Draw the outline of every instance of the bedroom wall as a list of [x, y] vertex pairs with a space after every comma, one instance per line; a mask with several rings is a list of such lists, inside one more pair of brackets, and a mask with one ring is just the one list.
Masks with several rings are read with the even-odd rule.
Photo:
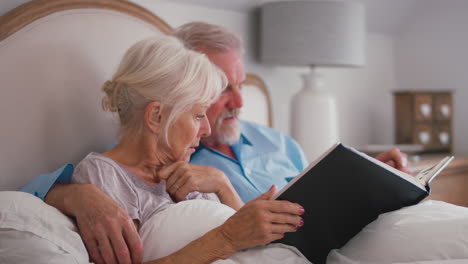
[[468, 32], [465, 27], [468, 23], [468, 0], [450, 0], [446, 1], [432, 0], [426, 0], [424, 5], [414, 13], [410, 23], [397, 34], [395, 41], [396, 66], [398, 79], [398, 88], [412, 90], [422, 89], [433, 90], [454, 90], [454, 121], [453, 125], [454, 135], [454, 153], [459, 154], [468, 154], [468, 142], [465, 138], [468, 133], [468, 123], [466, 115], [468, 114], [468, 69], [467, 65], [468, 57]]
[[[368, 50], [367, 64], [364, 68], [346, 69], [324, 69], [324, 76], [327, 80], [330, 92], [336, 96], [338, 107], [341, 141], [354, 146], [359, 146], [371, 143], [390, 144], [393, 138], [391, 106], [392, 100], [390, 91], [395, 88], [395, 80], [393, 62], [393, 39], [388, 36], [373, 33], [368, 36], [367, 46]], [[291, 98], [302, 86], [300, 74], [307, 71], [303, 68], [266, 66], [258, 63], [256, 46], [257, 36], [256, 26], [257, 20], [255, 13], [246, 13], [182, 4], [169, 3], [164, 1], [134, 0], [132, 1], [147, 8], [160, 16], [173, 27], [195, 20], [199, 20], [222, 25], [240, 34], [246, 45], [244, 58], [247, 70], [255, 73], [264, 78], [272, 96], [274, 115], [274, 127], [283, 132], [289, 134], [289, 102]]]
[[[395, 79], [393, 67], [393, 40], [389, 36], [372, 33], [368, 35], [367, 47], [368, 51], [367, 64], [364, 68], [348, 69], [324, 69], [324, 73], [330, 92], [336, 96], [338, 108], [341, 141], [354, 146], [359, 146], [371, 143], [390, 144], [393, 138], [390, 91], [395, 88]], [[267, 84], [272, 97], [274, 113], [274, 127], [283, 132], [289, 134], [289, 102], [293, 94], [297, 92], [302, 86], [300, 74], [307, 70], [303, 68], [266, 66], [258, 63], [256, 59], [256, 48], [257, 34], [256, 29], [257, 19], [255, 13], [232, 11], [182, 4], [178, 4], [162, 0], [131, 0], [136, 3], [147, 8], [159, 16], [172, 26], [176, 27], [190, 21], [199, 20], [222, 25], [241, 35], [246, 45], [244, 57], [247, 71], [253, 72], [261, 76]], [[28, 0], [6, 0], [0, 2], [0, 15]]]
[[[340, 137], [342, 142], [355, 146], [360, 146], [371, 143], [390, 144], [393, 138], [392, 122], [393, 124], [391, 91], [395, 86], [395, 79], [393, 63], [393, 42], [391, 37], [374, 33], [368, 35], [367, 44], [367, 65], [361, 68], [334, 68], [322, 69], [326, 87], [335, 97], [338, 110]], [[260, 65], [252, 61], [249, 68], [262, 75], [265, 79], [272, 92], [275, 105], [275, 121], [278, 128], [288, 132], [289, 126], [289, 105], [281, 102], [290, 100], [295, 93], [301, 89], [302, 85], [300, 74], [305, 73], [307, 69], [288, 67], [279, 67]]]

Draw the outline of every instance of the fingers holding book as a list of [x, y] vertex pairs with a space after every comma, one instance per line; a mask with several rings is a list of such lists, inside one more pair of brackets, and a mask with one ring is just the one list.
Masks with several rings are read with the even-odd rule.
[[223, 234], [228, 240], [236, 244], [233, 246], [239, 250], [250, 247], [266, 244], [279, 239], [283, 237], [286, 232], [295, 232], [300, 226], [304, 225], [304, 221], [300, 216], [304, 211], [300, 205], [287, 201], [270, 200], [276, 191], [275, 186], [270, 190], [244, 205], [241, 209], [224, 223], [220, 228]]

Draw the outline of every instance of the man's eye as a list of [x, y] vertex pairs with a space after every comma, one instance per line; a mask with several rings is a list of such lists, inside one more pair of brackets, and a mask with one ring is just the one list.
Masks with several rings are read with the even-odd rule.
[[197, 115], [196, 118], [197, 120], [201, 120], [204, 119], [206, 115], [202, 114], [204, 115]]

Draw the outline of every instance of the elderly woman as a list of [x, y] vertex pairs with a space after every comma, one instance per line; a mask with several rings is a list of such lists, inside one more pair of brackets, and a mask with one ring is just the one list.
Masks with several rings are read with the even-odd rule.
[[[106, 95], [103, 101], [103, 109], [118, 113], [121, 128], [120, 141], [115, 147], [104, 153], [91, 153], [77, 166], [72, 180], [77, 183], [92, 183], [105, 192], [127, 211], [142, 236], [145, 250], [144, 259], [150, 263], [209, 263], [232, 256], [238, 261], [281, 263], [308, 263], [295, 248], [275, 244], [246, 251], [231, 256], [240, 250], [266, 244], [283, 236], [285, 232], [294, 232], [303, 223], [300, 214], [304, 211], [299, 205], [284, 201], [268, 201], [275, 192], [275, 187], [248, 204], [244, 205], [227, 178], [221, 171], [213, 168], [187, 164], [188, 160], [202, 137], [210, 134], [210, 127], [206, 117], [206, 111], [210, 104], [216, 100], [226, 85], [225, 75], [203, 55], [187, 49], [176, 38], [161, 36], [140, 41], [128, 50], [112, 80], [105, 83], [103, 89]], [[277, 260], [270, 259], [261, 252], [276, 247], [270, 255]], [[96, 244], [111, 244], [106, 239]]]

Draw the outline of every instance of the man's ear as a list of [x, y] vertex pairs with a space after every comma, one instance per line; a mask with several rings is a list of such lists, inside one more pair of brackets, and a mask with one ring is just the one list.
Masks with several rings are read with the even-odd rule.
[[154, 133], [159, 133], [160, 130], [162, 126], [162, 106], [160, 102], [150, 102], [145, 108], [145, 122], [148, 129]]

